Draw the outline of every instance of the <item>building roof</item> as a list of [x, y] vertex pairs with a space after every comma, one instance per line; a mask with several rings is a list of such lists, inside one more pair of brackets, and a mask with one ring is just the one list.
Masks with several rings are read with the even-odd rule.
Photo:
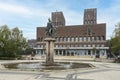
[[[92, 36], [105, 36], [106, 38], [106, 24], [104, 23], [100, 24], [88, 25], [73, 25], [61, 27], [57, 27], [56, 34], [57, 37], [70, 37], [74, 36], [72, 37], [79, 36], [87, 36], [88, 31], [88, 27], [90, 27], [92, 34]], [[37, 38], [45, 37], [45, 27], [37, 27]]]

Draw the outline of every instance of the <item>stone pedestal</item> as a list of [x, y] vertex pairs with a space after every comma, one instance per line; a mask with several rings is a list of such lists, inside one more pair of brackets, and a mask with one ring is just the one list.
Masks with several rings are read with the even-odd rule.
[[45, 40], [44, 40], [46, 43], [46, 51], [45, 49], [46, 55], [46, 65], [53, 65], [54, 61], [54, 45], [55, 39], [53, 38], [45, 38]]

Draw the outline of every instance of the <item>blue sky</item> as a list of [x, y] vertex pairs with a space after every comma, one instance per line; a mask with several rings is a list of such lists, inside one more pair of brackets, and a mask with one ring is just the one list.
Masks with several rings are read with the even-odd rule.
[[63, 11], [66, 21], [66, 25], [82, 25], [83, 23], [83, 17], [84, 9], [89, 8], [97, 8], [97, 22], [100, 23], [106, 23], [107, 35], [106, 35], [108, 40], [112, 35], [114, 28], [115, 30], [115, 26], [119, 21], [120, 23], [120, 0], [0, 0], [0, 26], [3, 25], [7, 25], [11, 28], [15, 27], [19, 27], [19, 29], [23, 31], [24, 37], [26, 37], [28, 39], [35, 39], [36, 37], [36, 27], [41, 26], [46, 26], [48, 18], [51, 16], [51, 12], [59, 11]]

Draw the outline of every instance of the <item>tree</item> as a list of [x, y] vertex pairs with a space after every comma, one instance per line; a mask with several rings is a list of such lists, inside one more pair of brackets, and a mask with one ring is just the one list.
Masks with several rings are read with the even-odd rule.
[[11, 34], [9, 28], [5, 25], [3, 26], [1, 26], [0, 29], [0, 44], [1, 44], [0, 48], [1, 52], [0, 50], [1, 54], [7, 55], [5, 54], [7, 54], [7, 51], [5, 51], [9, 49], [7, 48], [10, 46], [8, 46], [10, 42], [9, 43], [10, 35]]
[[17, 27], [12, 29], [9, 29], [7, 25], [4, 25], [0, 27], [0, 54], [1, 56], [10, 57], [16, 57], [14, 56], [18, 55], [19, 51], [22, 51], [24, 47], [25, 49], [27, 47], [27, 43], [25, 38], [23, 36], [22, 31], [20, 31]]
[[116, 29], [114, 30], [114, 34], [111, 39], [110, 41], [110, 45], [113, 53], [115, 53], [119, 51], [120, 51], [120, 22], [116, 25]]

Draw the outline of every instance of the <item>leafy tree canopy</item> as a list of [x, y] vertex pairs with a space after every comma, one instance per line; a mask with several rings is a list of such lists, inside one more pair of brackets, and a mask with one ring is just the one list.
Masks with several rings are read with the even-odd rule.
[[19, 51], [21, 51], [25, 48], [27, 47], [27, 43], [25, 38], [24, 38], [21, 30], [20, 30], [16, 27], [12, 29], [8, 29], [10, 28], [6, 25], [2, 25], [4, 26], [0, 26], [0, 55], [8, 56], [8, 57], [17, 55]]
[[116, 29], [114, 30], [114, 34], [111, 39], [110, 42], [113, 54], [114, 53], [115, 53], [119, 51], [120, 51], [120, 22], [116, 25]]

